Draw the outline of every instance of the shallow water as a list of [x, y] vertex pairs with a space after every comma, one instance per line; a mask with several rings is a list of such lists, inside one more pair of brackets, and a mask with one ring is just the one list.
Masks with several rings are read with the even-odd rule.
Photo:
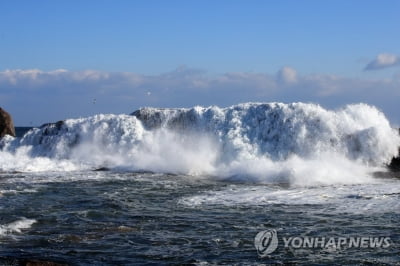
[[[222, 264], [298, 263], [303, 264], [396, 264], [400, 259], [400, 179], [377, 179], [367, 184], [339, 185], [301, 187], [282, 185], [268, 185], [227, 181], [218, 181], [214, 178], [161, 174], [108, 171], [101, 172], [81, 171], [77, 172], [6, 173], [0, 174], [0, 264], [10, 263], [14, 259], [35, 259], [82, 265], [159, 263]], [[390, 246], [385, 248], [301, 248], [285, 247], [282, 237], [390, 237]], [[257, 232], [274, 228], [278, 232], [279, 242], [277, 250], [265, 257], [259, 256], [253, 242]]]

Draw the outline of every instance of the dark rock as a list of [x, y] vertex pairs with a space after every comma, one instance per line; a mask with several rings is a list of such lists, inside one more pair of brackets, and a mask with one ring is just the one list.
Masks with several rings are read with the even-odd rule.
[[164, 114], [162, 112], [156, 111], [150, 108], [142, 108], [138, 110], [137, 110], [132, 113], [131, 114], [141, 121], [145, 127], [149, 129], [153, 129], [160, 128], [161, 126], [165, 120]]
[[198, 115], [194, 109], [185, 109], [163, 108], [142, 108], [131, 113], [131, 114], [141, 121], [145, 128], [150, 129], [157, 129], [163, 127], [175, 130], [193, 130], [195, 126], [198, 122]]
[[37, 144], [47, 146], [51, 150], [54, 145], [55, 140], [61, 140], [68, 133], [68, 143], [66, 143], [69, 147], [73, 147], [80, 143], [81, 138], [79, 132], [71, 131], [71, 128], [62, 120], [54, 123], [47, 123], [40, 126], [39, 130], [36, 134], [38, 138]]
[[57, 130], [60, 130], [64, 124], [64, 122], [65, 121], [62, 120], [58, 121], [54, 123], [46, 123], [40, 126], [40, 128], [53, 128]]
[[4, 137], [6, 135], [12, 135], [10, 136], [16, 137], [15, 129], [14, 126], [12, 118], [10, 114], [4, 110], [5, 109], [0, 108], [0, 138]]
[[110, 168], [105, 167], [101, 167], [99, 168], [92, 170], [94, 171], [110, 171]]
[[395, 171], [400, 171], [400, 150], [399, 152], [399, 156], [397, 157], [393, 157], [390, 164], [389, 165], [390, 170]]
[[[395, 171], [400, 171], [400, 149], [399, 147], [398, 155], [397, 157], [393, 157], [390, 164], [388, 166], [390, 170]], [[400, 134], [400, 127], [399, 129], [399, 136]]]
[[51, 123], [47, 123], [40, 126], [40, 130], [41, 128], [43, 130], [42, 137], [49, 136], [58, 135], [63, 127], [65, 123], [63, 122], [65, 121], [57, 121], [59, 122]]

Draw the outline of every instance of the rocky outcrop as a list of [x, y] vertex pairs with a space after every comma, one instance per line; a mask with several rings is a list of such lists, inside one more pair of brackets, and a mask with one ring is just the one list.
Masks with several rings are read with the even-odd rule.
[[43, 135], [54, 135], [58, 133], [63, 127], [65, 123], [63, 120], [61, 120], [54, 123], [47, 123], [40, 126], [41, 129], [44, 129]]
[[[137, 110], [131, 114], [141, 121], [145, 128], [150, 130], [157, 129], [163, 127], [170, 129], [179, 130], [197, 130], [195, 128], [199, 121], [199, 114], [197, 113], [195, 108], [187, 109], [182, 108], [178, 109], [172, 108], [142, 108]], [[207, 112], [210, 113], [210, 111]]]
[[[389, 163], [389, 167], [392, 171], [396, 171], [396, 172], [400, 171], [400, 147], [399, 149], [398, 155], [397, 157], [393, 157], [390, 164]], [[399, 135], [400, 133], [400, 127], [399, 129]]]
[[6, 135], [12, 135], [10, 136], [16, 137], [15, 129], [11, 115], [0, 107], [0, 138], [4, 137]]
[[[41, 135], [39, 139], [39, 144], [43, 144], [52, 145], [52, 140], [54, 136], [60, 136], [67, 133], [69, 129], [63, 120], [61, 120], [54, 123], [48, 123], [41, 125], [39, 129], [41, 130]], [[74, 146], [79, 143], [80, 137], [79, 133], [75, 134], [71, 134], [75, 136], [72, 138], [70, 144], [69, 142], [70, 147]]]
[[394, 157], [391, 162], [389, 166], [389, 168], [393, 171], [400, 171], [400, 154], [398, 157]]
[[144, 126], [148, 129], [155, 129], [159, 128], [168, 121], [168, 116], [173, 114], [173, 109], [151, 108], [142, 108], [138, 110], [137, 110], [132, 113], [131, 114], [141, 121]]

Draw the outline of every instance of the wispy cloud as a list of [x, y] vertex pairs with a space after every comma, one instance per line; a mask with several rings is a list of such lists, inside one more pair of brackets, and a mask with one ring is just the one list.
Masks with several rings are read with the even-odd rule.
[[237, 72], [218, 74], [210, 74], [203, 70], [195, 69], [183, 66], [169, 72], [156, 75], [145, 75], [129, 72], [108, 72], [92, 70], [80, 71], [70, 71], [62, 69], [53, 71], [29, 70], [8, 70], [0, 72], [0, 94], [1, 104], [17, 117], [17, 125], [26, 125], [28, 120], [35, 124], [71, 117], [91, 115], [97, 113], [129, 113], [142, 106], [170, 107], [189, 107], [195, 105], [216, 105], [225, 106], [248, 101], [261, 101], [265, 102], [276, 101], [290, 102], [295, 101], [316, 102], [329, 107], [336, 107], [347, 103], [364, 102], [376, 105], [392, 117], [396, 117], [398, 102], [395, 100], [400, 98], [400, 76], [391, 79], [373, 80], [349, 78], [340, 76], [323, 74], [301, 75], [294, 69], [290, 67], [284, 67], [275, 74], [247, 72]]
[[400, 57], [396, 55], [387, 53], [380, 53], [382, 54], [378, 54], [376, 58], [367, 64], [364, 70], [377, 70], [385, 68], [392, 67], [398, 65], [400, 65]]
[[297, 71], [294, 69], [290, 67], [284, 67], [278, 71], [277, 76], [278, 80], [281, 82], [285, 84], [292, 84], [296, 82], [297, 82]]

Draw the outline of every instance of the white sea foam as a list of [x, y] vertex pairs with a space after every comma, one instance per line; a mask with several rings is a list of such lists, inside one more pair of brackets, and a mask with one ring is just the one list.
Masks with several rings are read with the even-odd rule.
[[302, 187], [280, 188], [262, 185], [254, 185], [232, 184], [221, 190], [203, 192], [193, 196], [189, 196], [179, 199], [179, 204], [189, 207], [196, 208], [209, 205], [238, 206], [264, 206], [277, 204], [280, 205], [314, 205], [318, 206], [318, 211], [322, 212], [337, 213], [350, 213], [354, 214], [365, 213], [400, 213], [399, 190], [399, 183], [392, 180], [375, 180], [368, 184], [339, 185], [327, 186]]
[[177, 173], [200, 176], [213, 176], [217, 178], [266, 183], [288, 183], [298, 185], [365, 183], [371, 181], [370, 173], [382, 167], [397, 154], [400, 141], [397, 131], [392, 128], [382, 112], [371, 106], [365, 104], [349, 105], [339, 110], [331, 111], [314, 104], [295, 103], [291, 104], [273, 103], [268, 104], [248, 103], [225, 108], [213, 107], [196, 107], [189, 109], [167, 109], [145, 108], [135, 112], [134, 115], [98, 115], [86, 118], [70, 119], [56, 125], [51, 125], [31, 130], [22, 139], [7, 137], [0, 142], [2, 148], [0, 169], [4, 171], [64, 171], [92, 169], [99, 167]]
[[4, 225], [0, 225], [0, 237], [10, 235], [17, 233], [21, 233], [23, 229], [27, 229], [31, 228], [32, 225], [37, 222], [37, 221], [33, 219], [21, 218], [22, 219]]

